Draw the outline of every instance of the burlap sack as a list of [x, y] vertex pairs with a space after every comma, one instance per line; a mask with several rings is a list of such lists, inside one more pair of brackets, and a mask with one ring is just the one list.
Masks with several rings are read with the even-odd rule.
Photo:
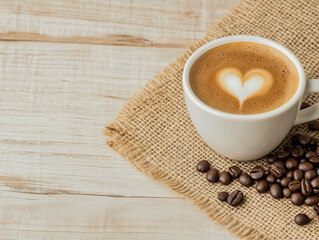
[[[174, 191], [189, 199], [193, 204], [205, 212], [212, 219], [226, 226], [228, 230], [240, 238], [253, 239], [301, 239], [305, 240], [314, 239], [319, 239], [319, 218], [315, 216], [311, 207], [305, 206], [300, 207], [292, 205], [288, 199], [275, 200], [268, 194], [258, 194], [254, 188], [244, 188], [236, 180], [229, 186], [224, 186], [219, 183], [211, 184], [206, 181], [205, 176], [195, 170], [196, 162], [207, 158], [218, 170], [225, 170], [235, 162], [218, 154], [208, 147], [194, 129], [187, 112], [184, 102], [182, 87], [182, 75], [183, 67], [188, 58], [197, 48], [214, 39], [229, 35], [246, 34], [261, 36], [277, 41], [292, 50], [303, 64], [308, 78], [319, 78], [319, 0], [302, 0], [270, 0], [264, 1], [244, 0], [217, 24], [209, 30], [206, 37], [189, 48], [183, 56], [179, 58], [134, 95], [125, 105], [117, 117], [106, 128], [105, 132], [110, 138], [108, 145], [127, 159], [138, 169], [154, 179], [167, 185]], [[217, 193], [224, 190], [230, 191], [233, 189], [241, 189], [246, 197], [246, 202], [238, 208], [231, 207], [227, 204], [219, 202], [216, 197]], [[309, 224], [302, 227], [298, 226], [293, 222], [294, 216], [301, 212], [308, 214], [314, 220]], [[306, 133], [318, 137], [318, 133], [308, 131], [304, 124], [294, 128], [291, 133], [297, 132]], [[257, 163], [237, 163], [242, 169], [247, 170]], [[318, 95], [313, 95], [307, 101], [312, 104], [319, 99]], [[262, 159], [260, 163], [266, 161]]]

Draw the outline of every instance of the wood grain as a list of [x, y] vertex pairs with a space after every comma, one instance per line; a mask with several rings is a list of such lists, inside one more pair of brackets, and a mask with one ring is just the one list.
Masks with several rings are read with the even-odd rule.
[[40, 41], [45, 41], [98, 44], [152, 47], [162, 47], [185, 48], [196, 40], [202, 38], [210, 26], [218, 21], [239, 0], [217, 0], [213, 1], [203, 0], [194, 1], [190, 0], [166, 0], [162, 1], [154, 0], [147, 1], [139, 0], [113, 0], [109, 1], [71, 0], [44, 1], [40, 0], [16, 1], [0, 0], [0, 13], [1, 17], [0, 26], [0, 39], [7, 40]]
[[196, 209], [184, 199], [160, 184], [151, 180], [136, 170], [126, 161], [105, 146], [105, 137], [102, 133], [106, 123], [114, 117], [128, 98], [183, 52], [185, 47], [205, 35], [206, 30], [232, 7], [238, 0], [220, 1], [194, 1], [186, 0], [162, 1], [78, 1], [72, 0], [42, 1], [36, 0], [22, 1], [10, 1], [0, 0], [0, 193], [0, 239], [235, 239], [220, 226], [211, 222], [203, 213]]

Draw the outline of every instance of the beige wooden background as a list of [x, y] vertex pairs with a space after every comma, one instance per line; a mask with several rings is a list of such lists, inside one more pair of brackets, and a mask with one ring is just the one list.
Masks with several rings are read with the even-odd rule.
[[166, 65], [182, 54], [185, 48], [204, 36], [207, 29], [236, 4], [239, 0], [107, 0], [103, 1], [93, 0], [0, 0], [0, 239], [193, 239], [235, 239], [223, 227], [209, 221], [207, 217], [181, 197], [173, 193], [164, 186], [143, 175], [105, 145], [106, 138], [102, 133], [105, 126], [115, 116], [127, 99]]

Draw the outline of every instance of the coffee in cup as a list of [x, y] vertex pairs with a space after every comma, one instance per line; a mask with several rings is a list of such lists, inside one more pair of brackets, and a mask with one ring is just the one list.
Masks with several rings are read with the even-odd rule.
[[271, 111], [280, 107], [288, 102], [295, 94], [297, 90], [299, 82], [298, 72], [293, 62], [282, 52], [270, 46], [251, 42], [234, 42], [219, 46], [210, 50], [198, 58], [191, 68], [189, 77], [192, 90], [197, 97], [204, 103], [213, 108], [224, 112], [236, 114], [257, 114]]

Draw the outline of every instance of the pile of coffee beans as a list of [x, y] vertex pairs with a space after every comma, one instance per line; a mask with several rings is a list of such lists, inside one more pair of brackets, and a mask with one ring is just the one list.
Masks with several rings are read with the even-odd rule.
[[[237, 166], [232, 166], [226, 171], [219, 172], [216, 168], [210, 168], [209, 162], [205, 160], [199, 162], [196, 167], [199, 172], [206, 173], [206, 177], [209, 182], [214, 183], [219, 182], [225, 185], [229, 185], [234, 179], [238, 178], [239, 183], [245, 187], [249, 187], [257, 183], [255, 187], [258, 193], [262, 194], [269, 192], [274, 199], [289, 198], [292, 204], [299, 206], [304, 204], [310, 206], [314, 206], [315, 213], [319, 216], [319, 139], [311, 137], [306, 134], [295, 134], [291, 140], [291, 145], [285, 146], [283, 150], [277, 153], [267, 156], [267, 164], [263, 165], [259, 165], [252, 168], [249, 173], [245, 173]], [[236, 206], [243, 201], [243, 193], [237, 190], [229, 194], [225, 191], [218, 194], [219, 201], [226, 201], [232, 206]], [[308, 217], [303, 214], [298, 214], [295, 219], [296, 224], [303, 225], [310, 221]], [[319, 121], [314, 121], [309, 123], [309, 129], [315, 130], [319, 130]]]

